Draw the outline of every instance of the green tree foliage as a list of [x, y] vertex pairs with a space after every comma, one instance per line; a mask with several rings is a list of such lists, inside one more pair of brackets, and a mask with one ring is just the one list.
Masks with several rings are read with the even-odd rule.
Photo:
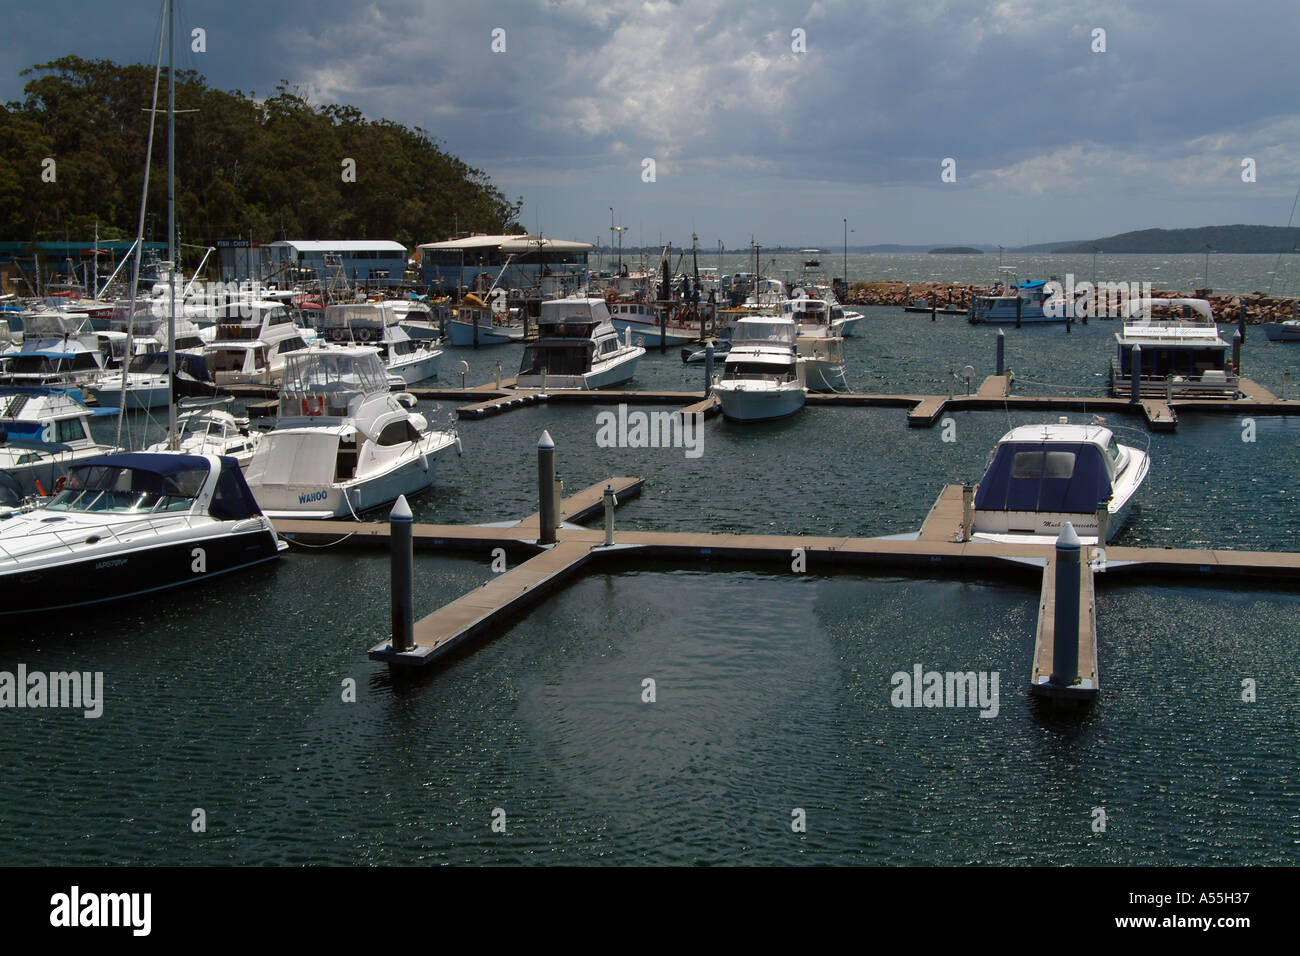
[[[408, 246], [453, 236], [455, 229], [496, 233], [516, 230], [520, 202], [510, 203], [482, 172], [443, 151], [425, 130], [365, 117], [352, 106], [314, 106], [283, 81], [270, 98], [212, 89], [196, 71], [176, 72], [176, 110], [176, 130], [176, 203], [178, 228], [185, 243], [206, 243], [223, 238], [249, 237], [264, 242], [280, 239], [392, 239]], [[29, 69], [24, 100], [0, 107], [0, 236], [11, 242], [90, 237], [97, 220], [102, 238], [134, 237], [146, 150], [154, 68], [67, 56]], [[166, 130], [161, 113], [155, 135], [146, 232], [149, 239], [166, 239]], [[48, 156], [56, 161], [57, 181], [42, 182], [42, 161]], [[343, 182], [343, 159], [355, 160], [356, 182]], [[165, 69], [159, 103], [165, 106]]]

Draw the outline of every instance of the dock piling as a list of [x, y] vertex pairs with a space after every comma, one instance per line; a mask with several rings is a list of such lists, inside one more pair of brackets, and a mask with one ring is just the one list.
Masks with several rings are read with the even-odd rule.
[[1055, 601], [1054, 616], [1052, 685], [1068, 687], [1074, 684], [1078, 678], [1079, 625], [1081, 568], [1080, 559], [1081, 544], [1071, 522], [1066, 523], [1056, 543]]
[[1130, 402], [1135, 405], [1140, 404], [1141, 384], [1142, 350], [1140, 345], [1134, 345], [1131, 351], [1131, 375]]
[[705, 345], [705, 382], [704, 395], [707, 399], [712, 393], [712, 389], [714, 365], [714, 347], [711, 341]]
[[1247, 308], [1244, 299], [1239, 301], [1238, 333], [1244, 342], [1246, 335], [1246, 326]]
[[1244, 334], [1240, 327], [1233, 335], [1232, 343], [1233, 355], [1233, 371], [1239, 380], [1242, 374], [1241, 367], [1241, 348], [1244, 341]]
[[495, 363], [495, 388], [500, 391], [501, 388], [502, 367], [499, 361]]
[[1016, 303], [1016, 328], [1022, 328], [1022, 317], [1023, 299], [1017, 292]]
[[404, 653], [414, 647], [413, 570], [413, 514], [403, 494], [398, 497], [390, 513], [390, 546], [392, 623], [391, 641], [393, 652]]
[[966, 481], [963, 485], [962, 494], [962, 541], [967, 542], [971, 540], [971, 536], [973, 524], [973, 507], [974, 489], [970, 482]]
[[1003, 331], [1000, 327], [997, 331], [996, 344], [996, 374], [1000, 376], [1005, 374], [1005, 336]]
[[555, 445], [548, 431], [544, 430], [538, 445], [539, 544], [554, 544], [556, 540], [556, 515], [555, 494], [556, 486], [555, 463]]
[[931, 297], [931, 320], [932, 322], [936, 321], [937, 309], [937, 293], [932, 290]]
[[1096, 566], [1103, 569], [1107, 561], [1106, 553], [1106, 543], [1108, 538], [1110, 513], [1108, 499], [1098, 502], [1097, 508], [1098, 530], [1098, 545], [1096, 557]]
[[614, 542], [614, 514], [617, 503], [617, 498], [614, 487], [607, 485], [603, 493], [603, 498], [605, 529], [605, 546], [612, 546]]

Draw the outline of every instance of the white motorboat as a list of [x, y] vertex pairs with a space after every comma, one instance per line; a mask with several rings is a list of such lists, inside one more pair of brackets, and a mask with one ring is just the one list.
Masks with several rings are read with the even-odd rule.
[[278, 382], [288, 355], [306, 347], [315, 337], [314, 331], [305, 330], [296, 324], [292, 313], [283, 303], [269, 300], [240, 302], [219, 308], [215, 340], [204, 348], [203, 354], [214, 380], [219, 384], [251, 383], [272, 384]]
[[1110, 389], [1114, 396], [1130, 396], [1133, 383], [1135, 348], [1139, 348], [1138, 388], [1143, 396], [1164, 398], [1167, 393], [1175, 397], [1237, 397], [1240, 371], [1232, 367], [1229, 343], [1221, 337], [1208, 301], [1194, 298], [1142, 299], [1130, 300], [1121, 332], [1115, 333], [1117, 352], [1110, 369]]
[[12, 475], [19, 483], [25, 493], [49, 494], [73, 464], [118, 450], [93, 439], [90, 424], [93, 418], [117, 415], [117, 409], [93, 409], [85, 405], [79, 390], [50, 387], [0, 387], [0, 471]]
[[813, 392], [846, 392], [848, 388], [845, 372], [844, 341], [832, 321], [832, 304], [824, 300], [807, 298], [796, 298], [785, 301], [781, 307], [781, 315], [794, 321], [797, 328], [796, 346], [806, 388]]
[[1099, 534], [1099, 513], [1105, 508], [1107, 541], [1121, 530], [1136, 496], [1149, 471], [1149, 452], [1117, 442], [1111, 430], [1100, 425], [1068, 424], [1064, 417], [1056, 423], [1016, 427], [1001, 438], [974, 496], [973, 538], [985, 540], [1052, 544], [1069, 521], [1083, 544], [1097, 544]]
[[[246, 470], [263, 436], [262, 432], [252, 428], [248, 417], [236, 417], [226, 407], [233, 402], [233, 397], [194, 403], [182, 403], [178, 408], [178, 437], [175, 450], [185, 454], [226, 456], [234, 458], [242, 469]], [[170, 451], [167, 440], [147, 447], [147, 452], [165, 452]]]
[[610, 312], [603, 298], [573, 298], [542, 301], [538, 325], [539, 340], [526, 346], [516, 383], [517, 388], [570, 389], [601, 389], [626, 382], [634, 376], [637, 364], [645, 349], [620, 340], [610, 319]]
[[53, 311], [23, 313], [24, 330], [22, 346], [18, 351], [9, 353], [2, 376], [5, 383], [19, 385], [89, 385], [101, 375], [106, 365], [105, 355], [100, 351], [99, 338], [90, 326], [88, 315]]
[[375, 347], [315, 347], [289, 355], [280, 391], [277, 427], [263, 436], [247, 469], [248, 482], [259, 502], [272, 517], [319, 519], [352, 516], [427, 488], [433, 481], [436, 456], [461, 445], [454, 429], [431, 429], [423, 416], [413, 411], [414, 396], [390, 392], [384, 366]]
[[722, 377], [712, 386], [726, 418], [735, 421], [762, 421], [786, 417], [803, 408], [807, 397], [796, 350], [797, 329], [793, 319], [775, 316], [750, 316], [736, 321], [731, 347], [725, 358]]
[[1265, 323], [1263, 327], [1266, 337], [1269, 341], [1280, 341], [1285, 342], [1300, 341], [1300, 320], [1292, 319], [1278, 322]]
[[0, 522], [0, 614], [50, 611], [131, 597], [203, 580], [275, 559], [286, 546], [279, 540], [270, 521], [262, 515], [234, 459], [213, 456], [135, 453], [98, 456], [71, 466], [63, 488], [48, 504]]
[[436, 377], [443, 352], [427, 340], [414, 341], [400, 325], [398, 312], [387, 302], [330, 305], [325, 309], [319, 327], [320, 336], [333, 345], [369, 345], [377, 348], [390, 376], [397, 376], [405, 386]]
[[625, 336], [630, 332], [631, 336], [629, 340], [639, 346], [658, 347], [662, 339], [668, 347], [679, 347], [700, 340], [699, 322], [688, 324], [666, 318], [661, 325], [665, 310], [664, 306], [639, 302], [615, 302], [608, 306], [612, 325], [617, 333]]

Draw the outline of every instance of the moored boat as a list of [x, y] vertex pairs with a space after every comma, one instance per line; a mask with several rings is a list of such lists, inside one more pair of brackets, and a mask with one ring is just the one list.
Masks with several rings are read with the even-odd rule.
[[714, 384], [714, 393], [719, 399], [724, 417], [734, 421], [763, 421], [786, 417], [802, 409], [807, 399], [796, 352], [796, 325], [791, 319], [773, 316], [738, 319], [733, 335], [731, 348], [725, 358], [722, 377]]

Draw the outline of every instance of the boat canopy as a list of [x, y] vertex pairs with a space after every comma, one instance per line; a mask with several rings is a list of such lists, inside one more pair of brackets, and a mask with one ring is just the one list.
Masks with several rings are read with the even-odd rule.
[[310, 395], [387, 393], [389, 389], [386, 370], [376, 348], [362, 347], [298, 350], [287, 355], [281, 391], [282, 398], [302, 399]]
[[1092, 442], [1004, 442], [999, 445], [992, 463], [978, 487], [974, 504], [976, 511], [1010, 511], [1078, 514], [1094, 514], [1100, 502], [1107, 501], [1112, 493], [1109, 471], [1102, 450]]
[[[128, 513], [186, 510], [204, 488], [212, 470], [209, 457], [171, 453], [150, 453], [138, 452], [98, 456], [70, 467], [64, 491], [48, 506], [53, 510], [85, 510]], [[209, 515], [220, 520], [241, 520], [259, 515], [261, 511], [246, 482], [236, 458], [226, 456], [216, 459], [220, 470], [208, 509]]]
[[1044, 287], [1046, 283], [1046, 280], [1033, 280], [1019, 283], [1017, 287], [1025, 289], [1040, 289]]
[[794, 346], [798, 332], [794, 323], [791, 319], [750, 317], [738, 320], [732, 336], [733, 347], [743, 344], [753, 345], [764, 344]]

